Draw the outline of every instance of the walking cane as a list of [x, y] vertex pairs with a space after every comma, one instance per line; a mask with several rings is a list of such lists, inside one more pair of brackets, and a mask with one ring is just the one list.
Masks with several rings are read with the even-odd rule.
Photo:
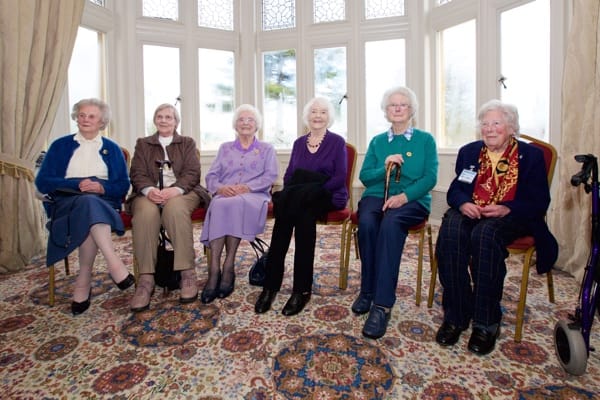
[[387, 167], [386, 170], [386, 174], [384, 188], [384, 203], [386, 202], [388, 198], [389, 187], [392, 171], [393, 173], [394, 168], [396, 169], [394, 179], [395, 182], [398, 183], [400, 179], [401, 173], [401, 167], [400, 163], [394, 162], [390, 162]]
[[[159, 169], [159, 188], [161, 191], [164, 187], [164, 166], [171, 167], [171, 162], [168, 160], [156, 160], [156, 163]], [[161, 246], [166, 249], [166, 244], [168, 240], [164, 227], [161, 222], [159, 233], [159, 247]], [[169, 292], [169, 288], [166, 283], [163, 290], [163, 296], [168, 296]], [[162, 215], [163, 204], [158, 205], [160, 214]]]

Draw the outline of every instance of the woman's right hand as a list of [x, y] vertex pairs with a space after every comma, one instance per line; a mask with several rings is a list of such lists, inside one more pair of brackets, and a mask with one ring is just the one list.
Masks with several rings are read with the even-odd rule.
[[250, 192], [250, 190], [248, 186], [244, 184], [238, 184], [236, 185], [226, 185], [221, 187], [217, 190], [217, 194], [218, 194], [225, 197], [231, 197], [242, 194]]
[[473, 203], [469, 202], [467, 202], [462, 204], [459, 208], [460, 212], [464, 215], [472, 219], [480, 219], [481, 217], [481, 208], [477, 205]]

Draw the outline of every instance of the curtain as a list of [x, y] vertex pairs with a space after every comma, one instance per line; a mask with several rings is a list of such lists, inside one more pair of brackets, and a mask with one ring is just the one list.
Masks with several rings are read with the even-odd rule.
[[549, 214], [549, 223], [559, 242], [560, 250], [557, 266], [570, 273], [581, 282], [590, 248], [591, 228], [591, 196], [585, 193], [582, 187], [572, 187], [569, 179], [582, 168], [574, 159], [574, 155], [591, 153], [600, 158], [600, 0], [574, 0], [572, 21], [568, 39], [563, 81], [562, 116], [562, 139], [558, 151], [560, 160], [559, 177], [559, 189], [553, 213]]
[[1, 195], [0, 218], [0, 274], [19, 270], [29, 263], [32, 257], [40, 254], [45, 248], [41, 205], [35, 194], [34, 175], [35, 161], [49, 136], [59, 102], [65, 86], [69, 62], [86, 0], [0, 0], [0, 191]]

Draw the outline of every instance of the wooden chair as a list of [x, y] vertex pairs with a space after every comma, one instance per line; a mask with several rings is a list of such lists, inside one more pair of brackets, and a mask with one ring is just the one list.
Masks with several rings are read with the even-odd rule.
[[[418, 235], [418, 259], [417, 272], [416, 305], [419, 306], [421, 301], [423, 263], [425, 243], [425, 235], [427, 235], [428, 243], [431, 277], [428, 300], [428, 307], [431, 308], [433, 303], [433, 296], [435, 288], [435, 278], [432, 265], [433, 249], [431, 230], [431, 226], [426, 218], [420, 223], [409, 228], [409, 235]], [[347, 284], [348, 270], [349, 263], [350, 243], [352, 237], [354, 240], [356, 258], [360, 259], [358, 244], [358, 212], [352, 212], [350, 219], [350, 227], [347, 232], [347, 237], [345, 243], [346, 247], [344, 253], [345, 253], [344, 260], [345, 265], [343, 279], [343, 288], [346, 288]]]
[[[530, 267], [536, 264], [532, 260], [534, 252], [536, 251], [535, 240], [533, 236], [526, 236], [517, 239], [506, 247], [510, 255], [524, 254], [524, 260], [523, 264], [519, 299], [516, 316], [516, 324], [514, 338], [514, 342], [520, 342], [522, 338], [522, 333], [528, 286]], [[533, 137], [521, 133], [520, 139], [528, 142], [532, 145], [541, 149], [544, 155], [544, 159], [549, 187], [551, 187], [557, 158], [557, 153], [555, 148], [550, 144]], [[552, 272], [551, 270], [546, 273], [549, 300], [552, 304], [555, 302]], [[437, 260], [434, 259], [432, 266], [432, 283], [435, 284], [437, 269]], [[434, 293], [430, 290], [428, 302], [433, 302]]]
[[[56, 271], [54, 265], [50, 265], [48, 268], [49, 275], [48, 296], [48, 300], [49, 306], [54, 306], [55, 300], [55, 277]], [[127, 214], [123, 209], [119, 213], [125, 227], [126, 231], [132, 229], [131, 220], [131, 215]], [[125, 148], [121, 147], [125, 160], [127, 164], [127, 168], [129, 169], [131, 160], [129, 151]], [[63, 261], [65, 270], [65, 275], [68, 276], [70, 275], [70, 271], [68, 257], [65, 257]], [[134, 275], [137, 281], [137, 267], [134, 256]]]
[[[354, 179], [357, 155], [357, 149], [351, 144], [346, 142], [347, 158], [347, 166], [346, 185], [349, 195], [349, 200], [347, 205], [344, 209], [338, 210], [330, 211], [323, 220], [316, 221], [319, 225], [342, 225], [340, 252], [340, 265], [339, 288], [345, 290], [347, 286], [348, 264], [345, 260], [345, 251], [347, 238], [349, 237], [350, 227], [349, 223], [353, 205], [352, 186]], [[267, 218], [270, 219], [274, 218], [273, 211], [273, 203], [269, 202]]]

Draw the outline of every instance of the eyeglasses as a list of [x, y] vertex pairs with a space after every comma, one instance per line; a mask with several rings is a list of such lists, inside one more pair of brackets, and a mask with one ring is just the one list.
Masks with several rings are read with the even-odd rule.
[[404, 110], [412, 107], [411, 106], [410, 104], [403, 103], [401, 104], [389, 104], [388, 103], [387, 108], [392, 109], [399, 109]]
[[237, 119], [237, 123], [245, 123], [252, 124], [256, 122], [256, 121], [254, 118], [250, 117], [241, 117]]

